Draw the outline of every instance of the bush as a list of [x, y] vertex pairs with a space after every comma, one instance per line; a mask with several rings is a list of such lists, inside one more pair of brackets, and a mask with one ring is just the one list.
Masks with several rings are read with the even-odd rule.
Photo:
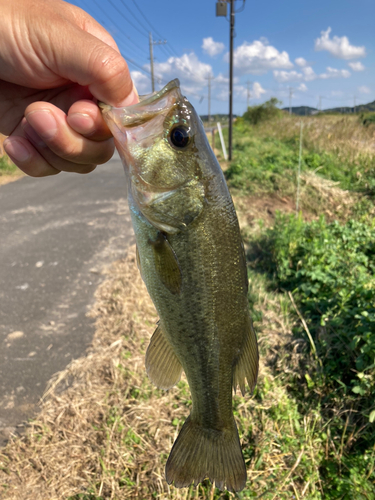
[[[256, 243], [257, 254], [248, 253], [252, 266], [265, 271], [270, 288], [292, 292], [296, 304], [308, 327], [312, 340], [307, 340], [307, 336], [296, 311], [294, 332], [295, 338], [290, 342], [290, 354], [278, 353], [283, 361], [276, 369], [280, 382], [288, 388], [288, 393], [298, 401], [301, 415], [309, 415], [312, 410], [318, 413], [325, 451], [319, 455], [323, 445], [318, 443], [317, 429], [313, 437], [317, 445], [316, 458], [320, 463], [319, 467], [322, 489], [322, 498], [333, 500], [375, 498], [374, 472], [375, 468], [375, 406], [374, 402], [375, 384], [375, 223], [350, 221], [343, 226], [336, 222], [328, 223], [322, 218], [317, 221], [305, 222], [299, 217], [278, 214], [274, 226]], [[306, 350], [297, 346], [311, 345], [311, 354]], [[305, 336], [307, 343], [301, 344], [300, 339]], [[296, 358], [296, 348], [299, 352]]]
[[373, 112], [374, 113], [368, 112], [370, 113], [361, 113], [360, 118], [361, 121], [363, 125], [368, 126], [371, 124], [375, 124], [375, 113]]
[[323, 362], [324, 373], [330, 379], [346, 386], [349, 392], [369, 397], [375, 393], [375, 223], [351, 221], [342, 226], [336, 221], [329, 224], [322, 218], [318, 221], [304, 223], [301, 217], [279, 215], [276, 219], [274, 228], [269, 230], [267, 235], [270, 260], [266, 263], [267, 271], [272, 272], [279, 287], [292, 292], [315, 340], [318, 353]]
[[248, 107], [247, 111], [243, 114], [243, 119], [251, 124], [255, 125], [260, 122], [272, 119], [278, 118], [282, 115], [282, 111], [276, 106], [282, 103], [278, 99], [273, 97], [268, 101], [260, 105], [256, 106]]

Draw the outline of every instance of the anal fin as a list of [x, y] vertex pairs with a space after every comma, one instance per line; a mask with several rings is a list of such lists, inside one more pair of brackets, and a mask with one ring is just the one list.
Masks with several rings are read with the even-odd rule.
[[159, 324], [152, 337], [146, 353], [146, 359], [145, 361], [147, 374], [153, 383], [159, 388], [167, 390], [177, 384], [180, 379], [182, 371], [182, 367], [170, 344], [164, 334], [161, 325]]
[[259, 365], [259, 357], [257, 339], [250, 316], [249, 318], [245, 339], [240, 356], [234, 368], [233, 384], [234, 392], [239, 384], [242, 395], [245, 395], [245, 378], [247, 382], [250, 388], [250, 392], [252, 392], [256, 384]]

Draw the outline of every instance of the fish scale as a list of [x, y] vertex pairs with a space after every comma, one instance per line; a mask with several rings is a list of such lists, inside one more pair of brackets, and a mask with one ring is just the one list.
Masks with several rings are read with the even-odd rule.
[[126, 108], [115, 108], [101, 104], [103, 116], [112, 132], [128, 178], [128, 199], [137, 245], [137, 261], [143, 278], [160, 318], [146, 354], [146, 369], [151, 380], [161, 388], [168, 389], [177, 383], [183, 370], [188, 380], [192, 398], [192, 408], [174, 444], [166, 465], [166, 480], [178, 487], [185, 487], [208, 478], [220, 488], [235, 491], [241, 491], [246, 485], [246, 470], [232, 409], [232, 389], [239, 385], [243, 393], [246, 378], [251, 391], [255, 386], [258, 370], [258, 347], [248, 308], [248, 282], [245, 256], [235, 209], [219, 164], [209, 145], [200, 119], [187, 99], [181, 95], [178, 80], [174, 80], [160, 91], [142, 98], [139, 104]]

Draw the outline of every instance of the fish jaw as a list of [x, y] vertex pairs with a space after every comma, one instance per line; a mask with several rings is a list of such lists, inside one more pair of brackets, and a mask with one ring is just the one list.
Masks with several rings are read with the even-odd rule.
[[155, 139], [161, 134], [152, 132], [156, 129], [158, 130], [164, 119], [165, 112], [172, 107], [176, 100], [182, 98], [179, 87], [179, 82], [176, 78], [160, 91], [146, 96], [139, 96], [140, 101], [133, 105], [125, 107], [114, 107], [101, 102], [99, 104], [103, 117], [115, 140], [116, 147], [124, 163], [125, 171], [131, 174], [137, 174], [137, 163], [134, 159], [134, 154], [133, 150], [135, 146], [140, 150], [146, 150], [155, 143]]

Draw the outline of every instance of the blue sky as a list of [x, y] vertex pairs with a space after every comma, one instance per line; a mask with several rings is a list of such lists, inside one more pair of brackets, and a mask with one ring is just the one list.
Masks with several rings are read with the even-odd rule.
[[[246, 109], [249, 88], [251, 105], [260, 103], [275, 95], [287, 107], [291, 88], [293, 106], [304, 105], [315, 107], [321, 102], [322, 109], [370, 102], [375, 100], [375, 39], [374, 32], [375, 0], [315, 0], [311, 2], [296, 0], [256, 2], [247, 0], [242, 11], [236, 14], [235, 25], [234, 112], [241, 115]], [[154, 45], [156, 88], [160, 88], [171, 79], [179, 77], [183, 91], [199, 112], [206, 115], [208, 107], [207, 76], [212, 75], [211, 113], [228, 113], [228, 77], [229, 23], [227, 19], [215, 15], [216, 0], [193, 0], [182, 2], [173, 0], [73, 0], [72, 3], [86, 10], [111, 33], [128, 63], [139, 93], [151, 93], [148, 31], [152, 32], [154, 41], [167, 40], [167, 45]], [[244, 1], [235, 1], [236, 10], [241, 10]]]

